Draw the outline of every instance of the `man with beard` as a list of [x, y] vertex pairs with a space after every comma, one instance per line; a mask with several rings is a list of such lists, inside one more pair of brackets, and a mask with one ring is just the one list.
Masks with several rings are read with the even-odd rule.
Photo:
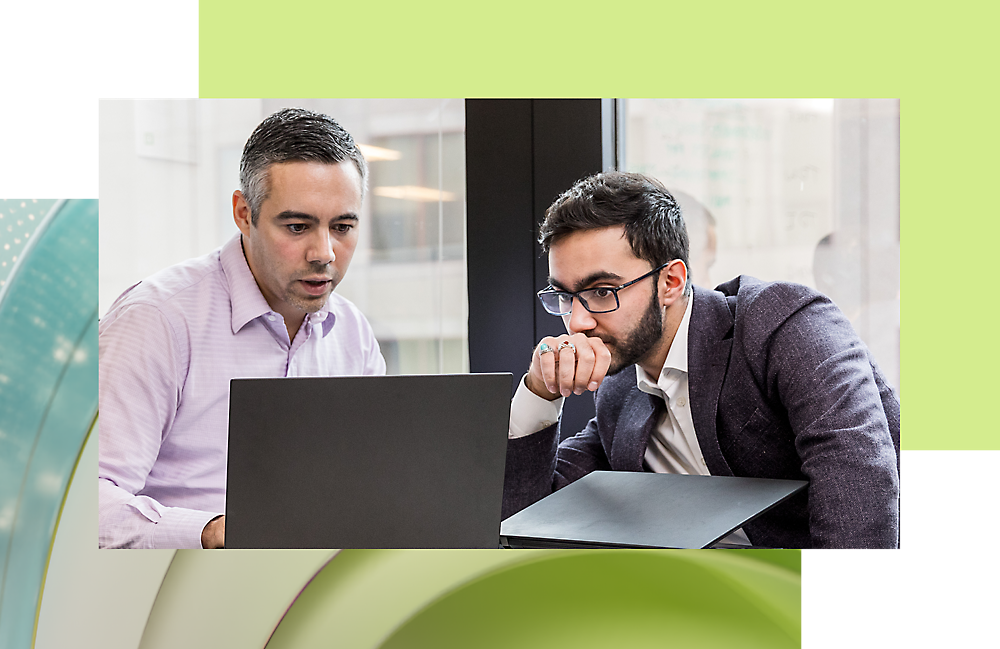
[[345, 275], [358, 241], [358, 228], [367, 171], [366, 161], [350, 135], [329, 116], [288, 108], [265, 119], [246, 142], [240, 167], [240, 189], [232, 194], [233, 215], [240, 232], [214, 253], [165, 269], [129, 289], [116, 300], [100, 323], [99, 546], [106, 547], [211, 548], [224, 547], [229, 388], [231, 378], [384, 374], [385, 364], [368, 321], [349, 301], [332, 292]]
[[[568, 334], [541, 339], [512, 403], [504, 502], [504, 518], [594, 470], [642, 471], [809, 480], [808, 490], [755, 520], [723, 541], [765, 547], [898, 547], [899, 402], [872, 357], [841, 312], [828, 298], [804, 286], [740, 276], [711, 291], [692, 286], [688, 272], [688, 241], [681, 213], [670, 193], [656, 181], [638, 174], [611, 172], [584, 179], [558, 198], [546, 212], [539, 239], [549, 256], [550, 286], [537, 294], [548, 312], [562, 317]], [[558, 444], [557, 420], [562, 397], [596, 390], [596, 416], [582, 432]]]

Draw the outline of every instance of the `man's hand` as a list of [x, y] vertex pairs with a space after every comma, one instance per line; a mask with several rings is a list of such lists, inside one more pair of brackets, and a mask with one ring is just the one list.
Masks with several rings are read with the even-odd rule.
[[537, 395], [548, 400], [553, 400], [561, 396], [568, 396], [572, 393], [581, 394], [585, 391], [596, 391], [607, 373], [611, 359], [611, 355], [604, 342], [598, 337], [588, 337], [581, 333], [543, 338], [533, 352], [531, 364], [525, 381], [528, 388]]
[[203, 548], [210, 549], [225, 548], [225, 515], [213, 519], [207, 524], [203, 530], [201, 538]]

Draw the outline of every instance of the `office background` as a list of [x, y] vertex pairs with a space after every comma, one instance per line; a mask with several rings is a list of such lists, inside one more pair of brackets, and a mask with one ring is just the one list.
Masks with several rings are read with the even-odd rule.
[[[478, 191], [471, 254], [466, 243], [466, 104], [459, 99], [281, 100], [103, 100], [100, 111], [101, 246], [100, 313], [120, 292], [161, 268], [211, 251], [237, 233], [230, 208], [242, 147], [251, 130], [267, 115], [285, 106], [300, 106], [334, 115], [357, 139], [371, 164], [370, 191], [363, 208], [360, 246], [339, 292], [355, 302], [371, 320], [391, 374], [469, 371], [467, 268], [471, 263], [477, 319], [537, 322], [531, 338], [562, 326], [556, 318], [523, 317], [517, 306], [545, 285], [546, 263], [537, 249], [530, 260], [533, 283], [519, 286], [506, 279], [521, 272], [522, 250], [497, 250], [531, 235], [554, 196], [585, 175], [613, 167], [650, 174], [705, 206], [687, 205], [693, 281], [708, 288], [739, 274], [804, 283], [830, 295], [847, 314], [898, 390], [899, 382], [899, 102], [894, 100], [763, 100], [473, 101], [471, 190]], [[498, 332], [486, 329], [479, 346], [515, 354]]]
[[[230, 209], [243, 144], [258, 122], [281, 107], [300, 106], [334, 115], [361, 143], [371, 168], [358, 251], [339, 292], [357, 304], [371, 321], [391, 374], [484, 371], [524, 372], [532, 345], [542, 336], [564, 332], [561, 321], [544, 313], [532, 295], [546, 285], [547, 262], [535, 240], [544, 210], [559, 193], [585, 175], [612, 168], [648, 173], [681, 193], [692, 241], [690, 263], [694, 283], [710, 288], [739, 274], [804, 283], [830, 295], [846, 313], [898, 391], [899, 385], [899, 105], [897, 100], [717, 100], [473, 100], [467, 104], [459, 99], [265, 99], [257, 100], [210, 100], [102, 101], [100, 113], [101, 244], [100, 313], [124, 290], [160, 268], [212, 251], [237, 232]], [[594, 412], [591, 394], [571, 398], [566, 408], [564, 435], [582, 428]], [[467, 224], [467, 187], [475, 218]]]

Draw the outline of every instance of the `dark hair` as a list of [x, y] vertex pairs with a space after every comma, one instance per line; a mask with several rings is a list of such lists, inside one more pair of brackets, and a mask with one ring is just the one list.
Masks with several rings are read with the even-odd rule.
[[267, 173], [271, 164], [295, 161], [313, 161], [335, 164], [351, 159], [359, 172], [362, 197], [365, 191], [367, 180], [367, 164], [352, 136], [332, 118], [326, 115], [298, 108], [287, 108], [270, 115], [257, 126], [244, 146], [240, 167], [240, 184], [242, 193], [250, 208], [252, 224], [256, 224], [261, 204], [267, 197], [269, 190]]
[[[657, 180], [640, 174], [615, 171], [597, 174], [579, 181], [557, 198], [547, 210], [539, 231], [539, 241], [545, 253], [562, 237], [576, 231], [624, 225], [625, 236], [634, 254], [656, 267], [678, 258], [688, 267], [689, 240], [680, 208], [671, 193]], [[689, 290], [690, 276], [685, 291]]]

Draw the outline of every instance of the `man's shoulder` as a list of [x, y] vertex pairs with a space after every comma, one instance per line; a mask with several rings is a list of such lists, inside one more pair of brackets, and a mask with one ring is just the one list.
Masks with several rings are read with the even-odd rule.
[[120, 295], [108, 310], [109, 316], [126, 308], [141, 305], [154, 307], [162, 311], [184, 310], [187, 302], [204, 292], [215, 293], [221, 290], [225, 284], [224, 276], [220, 260], [220, 250], [216, 250], [203, 256], [187, 260], [161, 270], [129, 288]]
[[791, 299], [796, 300], [802, 297], [809, 297], [822, 296], [819, 292], [805, 285], [786, 281], [765, 281], [749, 275], [740, 275], [716, 287], [714, 291], [720, 293], [726, 297], [735, 297], [738, 302], [749, 304], [761, 298], [770, 299]]
[[737, 323], [744, 321], [759, 323], [781, 321], [790, 315], [815, 302], [829, 302], [828, 298], [814, 289], [802, 284], [785, 281], [766, 281], [747, 275], [741, 275], [716, 287], [713, 291], [702, 293], [703, 298], [712, 298], [724, 300], [734, 312]]
[[838, 345], [852, 346], [857, 340], [857, 336], [847, 318], [829, 298], [812, 288], [798, 283], [782, 281], [764, 281], [744, 275], [719, 286], [716, 291], [705, 294], [706, 302], [720, 301], [732, 307], [734, 315], [729, 321], [734, 345], [741, 347], [748, 358], [764, 359], [777, 340], [779, 332], [788, 332], [803, 337], [797, 344], [810, 348], [831, 348]]

